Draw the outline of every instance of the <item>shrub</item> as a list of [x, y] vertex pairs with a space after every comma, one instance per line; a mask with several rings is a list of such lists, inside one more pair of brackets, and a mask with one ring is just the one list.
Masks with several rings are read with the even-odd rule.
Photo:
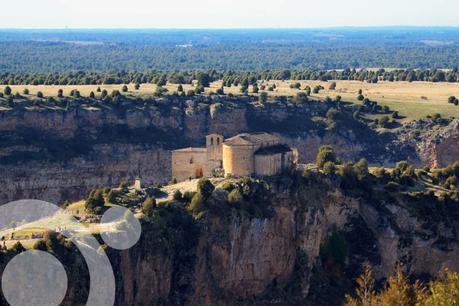
[[319, 151], [316, 158], [316, 162], [317, 166], [322, 170], [326, 162], [330, 162], [337, 163], [337, 158], [336, 154], [334, 150], [331, 146], [322, 146], [319, 150]]
[[367, 162], [365, 159], [361, 159], [353, 166], [356, 174], [359, 179], [363, 179], [369, 175], [368, 163]]
[[259, 101], [261, 104], [265, 104], [267, 102], [268, 98], [268, 94], [265, 92], [261, 92], [263, 93], [260, 93], [259, 97]]
[[211, 78], [209, 75], [209, 74], [203, 72], [199, 72], [197, 76], [198, 84], [203, 87], [208, 87], [210, 86]]
[[18, 240], [18, 242], [14, 244], [11, 248], [11, 251], [14, 253], [18, 254], [22, 252], [26, 251], [26, 250], [20, 242]]
[[385, 169], [381, 167], [379, 167], [374, 170], [374, 174], [377, 178], [384, 179], [386, 178], [387, 174]]
[[121, 96], [121, 94], [119, 90], [114, 90], [111, 92], [111, 96], [112, 98], [116, 97]]
[[105, 203], [105, 201], [103, 195], [103, 190], [100, 190], [99, 189], [91, 191], [89, 198], [86, 200], [85, 204], [85, 208], [89, 211], [94, 212], [97, 207], [103, 207]]
[[330, 90], [335, 90], [337, 85], [336, 82], [332, 82], [329, 87]]
[[399, 161], [396, 165], [395, 169], [399, 170], [400, 172], [404, 172], [409, 166], [408, 162], [406, 161]]
[[183, 195], [182, 200], [183, 198], [183, 202], [190, 203], [192, 199], [195, 194], [195, 192], [190, 191], [186, 191]]
[[29, 90], [30, 89], [26, 88], [23, 90], [23, 94], [25, 95], [29, 95]]
[[4, 94], [7, 96], [11, 95], [12, 91], [12, 89], [8, 86], [7, 85], [4, 89]]
[[457, 98], [454, 96], [450, 96], [448, 99], [448, 103], [454, 104], [456, 102]]
[[201, 85], [198, 85], [195, 90], [196, 95], [197, 94], [201, 94], [205, 92], [205, 87]]
[[295, 103], [300, 104], [307, 102], [308, 102], [308, 95], [306, 93], [302, 92], [298, 92], [295, 97], [294, 100]]
[[134, 90], [139, 90], [140, 88], [140, 84], [138, 83], [136, 83], [134, 87], [136, 89]]
[[386, 127], [390, 121], [389, 117], [387, 116], [382, 116], [384, 117], [380, 118], [379, 123], [380, 126], [382, 127]]
[[195, 194], [192, 199], [189, 207], [193, 214], [198, 214], [205, 211], [206, 207], [205, 204], [206, 200], [200, 192], [199, 192]]
[[43, 251], [48, 252], [48, 244], [46, 240], [45, 239], [41, 239], [34, 243], [33, 248], [35, 250]]
[[183, 201], [183, 196], [181, 191], [180, 190], [176, 190], [173, 195], [173, 199], [176, 201]]
[[357, 177], [353, 166], [352, 163], [346, 163], [339, 169], [338, 174], [342, 177], [341, 186], [344, 189], [352, 189], [357, 187]]
[[328, 161], [323, 165], [323, 172], [328, 175], [334, 175], [336, 172], [336, 166], [334, 162]]
[[239, 188], [234, 188], [228, 195], [227, 202], [232, 205], [237, 205], [243, 202], [243, 196], [240, 191]]
[[115, 190], [111, 190], [108, 192], [107, 199], [108, 202], [113, 204], [116, 203], [116, 199], [118, 195], [118, 192]]
[[154, 209], [157, 207], [157, 203], [155, 198], [150, 196], [143, 202], [142, 207], [142, 211], [146, 216], [150, 216], [150, 218], [153, 214]]
[[198, 187], [198, 193], [200, 193], [205, 199], [209, 198], [212, 194], [215, 188], [211, 181], [205, 178], [203, 178], [198, 181], [197, 189]]
[[39, 98], [43, 98], [44, 96], [42, 92], [40, 91], [37, 92], [37, 97]]
[[458, 180], [456, 176], [451, 176], [446, 179], [444, 184], [443, 185], [444, 188], [449, 189], [450, 189], [452, 185], [453, 187], [457, 186]]
[[221, 188], [226, 191], [229, 192], [231, 192], [235, 187], [236, 186], [232, 183], [227, 181], [225, 182], [224, 182]]
[[221, 87], [216, 90], [216, 94], [220, 95], [224, 95], [225, 94], [223, 85], [222, 87]]
[[128, 92], [128, 88], [127, 85], [123, 85], [122, 88], [122, 92]]

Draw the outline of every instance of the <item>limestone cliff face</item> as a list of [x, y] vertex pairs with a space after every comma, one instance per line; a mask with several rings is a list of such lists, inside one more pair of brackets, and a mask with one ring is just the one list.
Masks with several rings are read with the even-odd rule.
[[[240, 97], [240, 104], [229, 108], [218, 108], [216, 103], [211, 97], [202, 104], [199, 99], [177, 102], [181, 107], [166, 108], [160, 104], [153, 104], [148, 107], [136, 107], [121, 105], [115, 108], [102, 107], [98, 108], [90, 107], [52, 108], [32, 110], [19, 109], [0, 112], [0, 187], [3, 202], [26, 197], [31, 197], [57, 202], [66, 199], [84, 198], [89, 190], [96, 187], [117, 185], [122, 181], [132, 182], [139, 171], [146, 183], [165, 183], [171, 178], [169, 150], [187, 145], [197, 146], [203, 144], [205, 135], [215, 132], [228, 137], [241, 132], [266, 131], [278, 134], [286, 140], [290, 146], [298, 148], [301, 163], [314, 162], [319, 146], [332, 145], [343, 160], [357, 160], [364, 157], [371, 163], [389, 165], [401, 159], [408, 159], [419, 165], [441, 166], [459, 159], [458, 133], [458, 119], [445, 126], [426, 126], [415, 123], [407, 125], [403, 133], [389, 137], [375, 134], [367, 137], [358, 136], [351, 130], [322, 130], [310, 119], [315, 116], [324, 117], [329, 106], [324, 103], [311, 103], [295, 106], [280, 103], [254, 106], [248, 103], [248, 97]], [[60, 159], [48, 152], [59, 151]], [[38, 158], [44, 154], [46, 158]]]
[[459, 119], [455, 119], [445, 125], [438, 125], [431, 122], [427, 123], [418, 121], [407, 124], [404, 130], [398, 138], [397, 145], [410, 146], [414, 148], [413, 161], [420, 165], [428, 165], [434, 167], [443, 167], [453, 163], [459, 159]]
[[448, 126], [442, 134], [442, 138], [438, 141], [432, 144], [434, 148], [433, 150], [433, 154], [431, 163], [433, 166], [442, 167], [453, 163], [459, 159], [459, 120], [455, 120], [450, 124]]
[[1, 189], [0, 194], [1, 204], [20, 199], [36, 199], [59, 203], [66, 200], [78, 200], [85, 196], [91, 188], [116, 187], [122, 182], [131, 182], [137, 176], [139, 167], [145, 184], [151, 185], [163, 182], [170, 178], [170, 156], [169, 151], [159, 148], [147, 148], [140, 146], [121, 144], [111, 145], [96, 145], [91, 155], [84, 158], [75, 158], [65, 163], [32, 162], [18, 165], [0, 165], [0, 183]]
[[174, 109], [165, 117], [157, 107], [152, 107], [147, 110], [140, 111], [130, 110], [123, 112], [116, 110], [110, 110], [87, 108], [76, 108], [69, 110], [45, 110], [29, 111], [17, 110], [6, 112], [0, 112], [0, 131], [12, 131], [22, 129], [40, 130], [45, 133], [49, 133], [67, 139], [75, 137], [78, 131], [82, 129], [86, 131], [95, 131], [105, 126], [125, 125], [130, 128], [144, 128], [154, 126], [163, 129], [179, 129], [184, 128], [181, 119], [181, 111]]
[[[298, 194], [279, 191], [273, 202], [274, 213], [271, 218], [256, 218], [242, 217], [234, 213], [230, 216], [212, 217], [202, 222], [198, 240], [191, 248], [176, 251], [182, 253], [193, 253], [193, 261], [186, 271], [178, 269], [168, 261], [176, 255], [158, 249], [144, 249], [142, 244], [129, 253], [121, 255], [121, 270], [122, 288], [118, 304], [143, 305], [159, 303], [159, 296], [164, 304], [170, 303], [177, 292], [170, 288], [177, 285], [177, 279], [182, 279], [181, 303], [187, 305], [233, 305], [237, 303], [278, 303], [295, 305], [301, 301], [314, 301], [312, 296], [317, 289], [313, 280], [315, 274], [327, 264], [320, 257], [322, 247], [334, 230], [344, 233], [349, 245], [349, 255], [345, 262], [344, 277], [350, 282], [359, 273], [362, 263], [367, 262], [373, 265], [377, 278], [384, 278], [391, 274], [397, 262], [402, 262], [409, 273], [416, 275], [428, 274], [434, 275], [443, 268], [459, 271], [459, 249], [454, 228], [440, 222], [428, 230], [425, 222], [417, 218], [396, 203], [387, 203], [388, 209], [383, 211], [364, 200], [344, 195], [340, 189], [332, 188], [322, 194], [312, 186]], [[144, 235], [143, 240], [147, 241], [151, 238]], [[153, 252], [147, 257], [141, 254]], [[216, 202], [222, 197], [217, 195]]]

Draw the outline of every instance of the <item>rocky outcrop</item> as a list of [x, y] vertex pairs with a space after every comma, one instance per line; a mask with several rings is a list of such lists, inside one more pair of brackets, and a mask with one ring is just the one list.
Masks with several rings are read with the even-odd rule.
[[[312, 293], [318, 289], [312, 280], [316, 272], [328, 264], [322, 259], [321, 250], [327, 240], [335, 232], [343, 233], [348, 245], [348, 253], [342, 277], [351, 284], [365, 262], [373, 265], [376, 278], [381, 279], [389, 276], [398, 262], [403, 263], [408, 273], [416, 275], [435, 275], [445, 267], [459, 272], [459, 245], [456, 238], [455, 229], [441, 222], [435, 225], [436, 230], [427, 230], [426, 224], [397, 203], [388, 203], [384, 210], [363, 199], [345, 195], [338, 187], [319, 192], [319, 186], [311, 186], [295, 194], [285, 190], [277, 193], [272, 202], [274, 213], [271, 217], [263, 218], [244, 217], [234, 212], [230, 215], [212, 216], [202, 221], [199, 237], [189, 249], [174, 250], [180, 254], [192, 253], [194, 259], [186, 271], [179, 270], [171, 263], [178, 254], [170, 253], [170, 248], [158, 247], [145, 250], [145, 241], [158, 240], [145, 234], [140, 244], [130, 251], [121, 255], [120, 268], [120, 293], [117, 301], [119, 305], [146, 305], [170, 302], [176, 292], [171, 289], [180, 278], [182, 305], [233, 305], [237, 303], [259, 303], [263, 304], [280, 303], [286, 305], [309, 301], [315, 304]], [[213, 197], [213, 206], [223, 199], [219, 190]], [[438, 243], [446, 238], [448, 242]], [[283, 296], [286, 289], [289, 293]]]
[[61, 203], [66, 200], [78, 200], [85, 196], [91, 188], [116, 187], [122, 182], [132, 182], [135, 177], [139, 176], [139, 172], [145, 184], [152, 185], [166, 181], [170, 178], [170, 152], [160, 148], [137, 146], [125, 144], [96, 145], [91, 155], [80, 158], [76, 158], [64, 163], [32, 162], [16, 165], [0, 165], [0, 187], [0, 198], [1, 204], [20, 199], [37, 199], [57, 203]]
[[412, 160], [419, 165], [428, 165], [432, 167], [444, 167], [459, 160], [459, 118], [446, 123], [438, 124], [432, 121], [428, 122], [422, 121], [416, 121], [407, 124], [399, 134], [397, 144], [405, 147], [410, 145], [414, 150]]
[[189, 145], [195, 146], [202, 145], [207, 134], [216, 132], [228, 137], [241, 132], [264, 131], [275, 133], [286, 139], [289, 145], [298, 149], [301, 163], [313, 162], [321, 145], [333, 145], [342, 160], [354, 161], [364, 157], [372, 164], [392, 165], [402, 159], [407, 159], [418, 165], [442, 166], [459, 159], [458, 132], [458, 119], [446, 125], [415, 122], [408, 124], [397, 134], [387, 133], [383, 135], [377, 133], [367, 126], [361, 126], [358, 131], [348, 127], [340, 127], [330, 130], [322, 124], [310, 119], [314, 117], [323, 118], [330, 106], [325, 103], [310, 103], [295, 105], [286, 102], [270, 103], [265, 105], [251, 104], [251, 97], [226, 98], [228, 105], [224, 106], [214, 96], [191, 98], [187, 100], [148, 101], [138, 105], [131, 101], [114, 107], [105, 105], [97, 107], [87, 106], [43, 105], [26, 109], [21, 108], [0, 112], [0, 170], [3, 174], [0, 180], [2, 201], [30, 197], [59, 202], [64, 199], [75, 199], [84, 197], [90, 189], [101, 186], [112, 186], [124, 181], [132, 182], [140, 173], [146, 183], [166, 183], [171, 176], [168, 150]]

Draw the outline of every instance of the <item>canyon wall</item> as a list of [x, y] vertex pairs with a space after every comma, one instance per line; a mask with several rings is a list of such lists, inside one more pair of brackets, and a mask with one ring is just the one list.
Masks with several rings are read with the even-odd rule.
[[422, 136], [428, 127], [407, 125], [401, 135], [378, 135], [368, 127], [364, 127], [364, 135], [348, 127], [327, 130], [310, 119], [314, 117], [324, 118], [330, 106], [325, 103], [311, 103], [294, 106], [280, 103], [254, 106], [248, 97], [239, 97], [236, 106], [212, 111], [216, 103], [210, 98], [204, 104], [194, 100], [187, 100], [174, 106], [166, 107], [154, 104], [141, 108], [122, 104], [115, 108], [76, 107], [66, 110], [53, 108], [34, 110], [18, 109], [0, 112], [0, 187], [2, 203], [23, 198], [35, 198], [56, 202], [84, 198], [90, 189], [103, 186], [114, 187], [123, 181], [132, 182], [140, 174], [146, 184], [167, 182], [171, 177], [170, 150], [186, 146], [202, 146], [206, 135], [213, 132], [229, 137], [241, 132], [264, 131], [275, 133], [284, 138], [290, 146], [298, 148], [301, 163], [314, 162], [318, 149], [323, 145], [332, 145], [342, 160], [354, 161], [364, 157], [372, 164], [392, 165], [398, 160], [407, 159], [417, 165], [443, 166], [459, 158], [457, 119], [445, 127], [438, 127], [426, 137]]
[[[329, 272], [338, 284], [344, 280], [352, 284], [365, 262], [373, 266], [377, 279], [387, 278], [393, 271], [397, 262], [403, 263], [406, 272], [415, 275], [434, 275], [444, 268], [459, 271], [459, 247], [455, 233], [457, 225], [448, 225], [442, 222], [429, 224], [415, 216], [397, 203], [388, 203], [389, 209], [384, 211], [373, 204], [359, 198], [347, 196], [340, 189], [330, 188], [324, 190], [322, 186], [310, 186], [292, 195], [289, 190], [277, 190], [272, 203], [275, 212], [271, 217], [261, 218], [244, 217], [236, 214], [211, 216], [201, 219], [199, 235], [187, 248], [172, 250], [171, 246], [158, 245], [156, 237], [145, 234], [137, 247], [119, 254], [117, 264], [122, 268], [118, 278], [119, 289], [117, 305], [151, 305], [177, 303], [181, 305], [207, 305], [268, 304], [297, 305], [307, 302], [317, 305], [331, 305], [344, 296], [333, 296], [332, 292], [322, 291]], [[342, 272], [335, 275], [322, 254], [322, 247], [334, 232], [340, 232], [346, 241], [348, 253]], [[210, 206], [219, 206], [224, 198], [224, 191], [218, 189], [211, 198]], [[179, 258], [181, 262], [188, 261], [187, 265], [176, 265]], [[317, 300], [319, 294], [328, 303]], [[314, 283], [317, 278], [321, 279], [321, 285]], [[184, 261], [183, 254], [188, 254], [188, 259]]]
[[86, 158], [75, 158], [65, 163], [32, 162], [18, 165], [0, 166], [0, 184], [1, 188], [0, 193], [1, 204], [20, 199], [37, 199], [59, 204], [65, 201], [79, 200], [85, 197], [91, 188], [117, 187], [121, 182], [131, 182], [140, 175], [145, 185], [151, 185], [164, 182], [170, 178], [170, 154], [168, 150], [157, 148], [148, 149], [144, 147], [123, 144], [109, 145], [95, 145], [93, 155]]

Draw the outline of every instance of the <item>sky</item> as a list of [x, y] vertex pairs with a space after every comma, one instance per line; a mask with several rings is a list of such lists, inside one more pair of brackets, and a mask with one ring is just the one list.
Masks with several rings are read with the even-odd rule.
[[299, 28], [359, 26], [459, 26], [459, 0], [313, 0], [228, 0], [224, 1], [214, 0], [39, 0], [2, 0], [2, 15], [0, 19], [0, 28], [171, 28]]

